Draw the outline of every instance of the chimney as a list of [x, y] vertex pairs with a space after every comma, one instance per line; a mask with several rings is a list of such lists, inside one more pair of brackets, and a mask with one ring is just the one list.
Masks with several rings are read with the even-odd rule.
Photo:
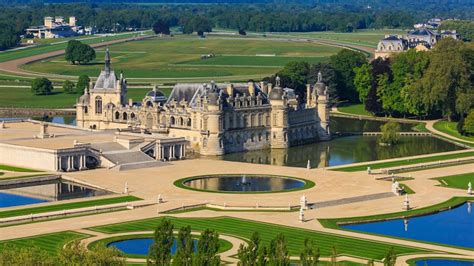
[[255, 96], [255, 86], [253, 82], [249, 82], [248, 84], [248, 88], [250, 96]]
[[261, 89], [263, 93], [267, 94], [267, 89], [266, 85], [262, 80], [260, 83], [260, 89]]
[[233, 84], [229, 83], [231, 84], [228, 84], [226, 90], [227, 90], [227, 94], [232, 97], [233, 97], [234, 91], [234, 89]]
[[129, 101], [129, 106], [133, 106], [133, 99], [130, 98]]
[[311, 92], [311, 85], [309, 84], [307, 84], [306, 96], [307, 104], [306, 102], [307, 106], [310, 106]]
[[269, 95], [271, 93], [272, 89], [272, 85], [273, 84], [269, 83], [267, 85], [267, 94]]

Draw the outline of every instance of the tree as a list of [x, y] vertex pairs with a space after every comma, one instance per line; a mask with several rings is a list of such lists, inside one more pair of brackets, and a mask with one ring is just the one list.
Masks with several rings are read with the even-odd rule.
[[243, 36], [247, 35], [246, 31], [242, 29], [239, 29], [238, 31], [239, 35]]
[[395, 266], [396, 264], [396, 255], [392, 246], [386, 255], [384, 259], [384, 266]]
[[52, 92], [53, 88], [52, 82], [49, 79], [45, 78], [35, 78], [31, 84], [31, 91], [36, 95], [48, 95]]
[[310, 66], [307, 62], [299, 61], [293, 61], [295, 62], [290, 62], [286, 64], [282, 70], [276, 74], [281, 78], [281, 82], [282, 86], [286, 86], [295, 90], [296, 95], [297, 94], [300, 101], [304, 100], [306, 92], [306, 85], [308, 82], [308, 78]]
[[367, 97], [372, 86], [372, 68], [370, 64], [367, 63], [362, 65], [359, 67], [357, 67], [353, 70], [355, 71], [354, 84], [358, 93], [359, 101], [363, 103], [365, 103], [365, 101]]
[[158, 21], [153, 24], [153, 30], [155, 34], [160, 34], [169, 35], [170, 33], [170, 29], [169, 24], [167, 21], [160, 19]]
[[337, 89], [336, 74], [334, 68], [328, 63], [317, 63], [311, 65], [309, 71], [307, 83], [313, 84], [317, 82], [317, 77], [319, 72], [321, 72], [322, 76], [322, 80], [328, 88], [328, 92], [331, 100], [336, 101], [339, 97], [337, 93]]
[[238, 255], [237, 255], [239, 259], [238, 265], [243, 266], [256, 266], [258, 262], [259, 256], [259, 252], [261, 248], [260, 244], [261, 240], [259, 235], [258, 232], [254, 232], [248, 245], [248, 246], [242, 244], [239, 246]]
[[177, 241], [177, 248], [176, 253], [172, 262], [172, 265], [181, 266], [192, 266], [192, 260], [195, 247], [194, 245], [194, 241], [191, 234], [191, 230], [190, 225], [186, 227], [182, 227], [179, 231]]
[[271, 240], [270, 245], [268, 252], [268, 261], [269, 265], [289, 266], [290, 264], [289, 252], [288, 252], [286, 239], [285, 239], [284, 235], [280, 233], [275, 238]]
[[465, 134], [470, 135], [474, 135], [474, 109], [471, 109], [468, 115], [465, 119], [464, 122], [463, 131], [464, 129]]
[[0, 22], [0, 51], [8, 49], [15, 46], [19, 44], [20, 40], [19, 34], [16, 32], [13, 26], [8, 24], [9, 23], [4, 23]]
[[400, 137], [399, 136], [400, 128], [401, 130], [400, 124], [394, 121], [390, 121], [385, 124], [381, 126], [381, 135], [380, 135], [378, 140], [380, 144], [392, 145], [398, 143]]
[[75, 86], [73, 82], [68, 80], [66, 80], [63, 84], [63, 91], [68, 94], [75, 94], [76, 92]]
[[319, 248], [315, 248], [312, 241], [311, 242], [309, 238], [305, 238], [304, 243], [304, 248], [302, 252], [300, 254], [300, 262], [301, 266], [316, 266], [319, 262], [320, 252]]
[[332, 246], [331, 251], [331, 264], [332, 266], [336, 266], [337, 264], [338, 251], [336, 247], [337, 246]]
[[27, 247], [22, 247], [20, 248], [16, 246], [7, 244], [0, 245], [0, 265], [56, 265], [56, 260], [46, 252], [42, 250], [37, 246]]
[[69, 40], [65, 52], [65, 59], [73, 64], [79, 63], [80, 64], [88, 63], [89, 62], [95, 60], [96, 56], [95, 51], [93, 48], [86, 44], [81, 43], [80, 41], [74, 40]]
[[59, 265], [64, 265], [125, 265], [125, 259], [122, 252], [121, 252], [115, 248], [109, 248], [105, 246], [99, 245], [92, 250], [88, 250], [85, 246], [78, 241], [73, 241], [60, 250], [58, 257]]
[[362, 65], [367, 62], [366, 56], [362, 53], [346, 49], [343, 49], [336, 54], [330, 57], [330, 63], [335, 70], [337, 75], [337, 86], [338, 96], [342, 99], [348, 100], [352, 102], [358, 102], [358, 97], [356, 89], [354, 85], [354, 80], [355, 74], [354, 69]]
[[221, 262], [220, 257], [218, 254], [219, 246], [219, 237], [218, 233], [212, 230], [207, 229], [202, 232], [198, 242], [197, 252], [194, 255], [193, 261], [193, 265], [198, 266], [219, 266]]
[[156, 229], [154, 233], [154, 240], [152, 245], [150, 248], [148, 256], [147, 263], [153, 265], [158, 265], [163, 266], [170, 265], [171, 257], [171, 249], [173, 245], [174, 241], [173, 232], [173, 226], [169, 220], [163, 219]]
[[84, 74], [79, 76], [76, 86], [76, 93], [79, 94], [83, 94], [85, 89], [89, 86], [90, 78], [86, 75]]

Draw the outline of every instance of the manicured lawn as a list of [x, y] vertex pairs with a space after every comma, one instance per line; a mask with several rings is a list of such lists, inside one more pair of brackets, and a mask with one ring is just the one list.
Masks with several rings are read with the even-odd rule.
[[435, 178], [434, 179], [439, 181], [440, 182], [440, 186], [462, 189], [467, 190], [468, 185], [469, 181], [474, 187], [474, 172], [471, 172], [471, 173], [455, 175], [441, 177]]
[[[249, 239], [255, 231], [259, 232], [262, 240], [267, 245], [278, 233], [284, 233], [288, 242], [288, 248], [291, 255], [297, 256], [303, 247], [304, 239], [307, 237], [313, 240], [320, 249], [322, 257], [331, 255], [331, 247], [336, 246], [339, 254], [346, 254], [348, 255], [381, 260], [393, 245], [397, 254], [405, 254], [422, 252], [425, 250], [403, 246], [399, 246], [381, 242], [371, 241], [341, 236], [315, 231], [289, 227], [274, 224], [264, 223], [228, 217], [206, 218], [183, 218], [167, 217], [177, 228], [189, 225], [194, 230], [201, 231], [205, 229], [213, 229], [220, 233], [234, 236]], [[163, 218], [148, 219], [96, 227], [90, 229], [106, 233], [114, 233], [147, 230], [154, 230]]]
[[31, 237], [8, 240], [4, 241], [0, 241], [0, 249], [2, 249], [4, 244], [15, 246], [21, 248], [26, 248], [34, 246], [43, 250], [52, 255], [56, 255], [61, 248], [67, 243], [71, 241], [81, 239], [87, 237], [88, 235], [71, 231], [66, 231], [62, 232], [35, 236]]
[[[184, 36], [176, 36], [165, 38], [157, 38], [139, 41], [123, 43], [110, 46], [112, 61], [112, 67], [118, 72], [123, 71], [127, 78], [205, 78], [210, 79], [214, 77], [240, 77], [245, 76], [245, 81], [249, 79], [267, 76], [275, 73], [287, 62], [298, 59], [312, 62], [324, 60], [329, 56], [338, 52], [340, 48], [312, 43], [279, 41], [269, 41], [264, 39], [260, 40], [252, 40], [241, 38], [235, 38], [231, 39], [211, 36], [204, 39], [196, 37]], [[77, 76], [81, 74], [87, 74], [91, 76], [97, 76], [101, 68], [104, 55], [104, 47], [97, 50], [97, 61], [87, 65], [72, 65], [65, 61], [64, 56], [60, 56], [22, 66], [28, 70], [39, 72]], [[201, 60], [201, 55], [216, 54], [215, 58]], [[273, 55], [271, 56], [258, 56], [260, 55]]]
[[444, 202], [430, 206], [411, 210], [385, 214], [357, 217], [342, 218], [330, 219], [319, 219], [319, 221], [325, 228], [341, 229], [337, 224], [346, 223], [344, 224], [351, 223], [382, 220], [402, 218], [407, 217], [424, 215], [443, 210], [455, 207], [462, 204], [468, 200], [473, 201], [474, 197], [454, 197]]
[[474, 152], [465, 152], [461, 153], [451, 154], [445, 155], [441, 155], [429, 156], [420, 158], [412, 159], [405, 159], [379, 163], [376, 162], [355, 166], [336, 168], [330, 170], [348, 172], [365, 171], [370, 166], [372, 170], [400, 166], [411, 165], [423, 163], [441, 161], [445, 160], [458, 159], [474, 156]]
[[373, 115], [365, 110], [365, 108], [364, 104], [353, 104], [349, 105], [343, 106], [338, 107], [338, 111], [345, 113], [356, 115], [370, 116], [374, 116]]
[[[34, 95], [29, 88], [10, 88], [0, 87], [0, 107], [32, 108], [73, 108], [76, 101], [81, 95], [77, 94], [65, 94], [62, 89], [55, 89], [52, 95]], [[141, 101], [146, 93], [152, 89], [141, 88], [137, 89], [131, 87], [128, 91], [127, 95], [135, 101]], [[164, 92], [168, 91], [164, 88]]]
[[415, 194], [415, 191], [411, 189], [408, 185], [401, 183], [400, 182], [400, 186], [403, 187], [405, 192], [410, 195], [411, 194]]
[[416, 131], [421, 132], [428, 132], [430, 131], [426, 128], [426, 124], [424, 123], [420, 123], [418, 124], [414, 127], [412, 128]]
[[36, 170], [25, 168], [17, 167], [6, 165], [4, 165], [0, 164], [0, 170], [12, 171], [19, 172], [41, 172]]
[[470, 141], [474, 142], [474, 136], [462, 136], [457, 130], [457, 122], [439, 121], [432, 126], [436, 129], [444, 133], [448, 134], [452, 136], [466, 141]]
[[131, 196], [120, 196], [122, 197], [117, 197], [77, 202], [51, 205], [38, 207], [34, 207], [22, 209], [5, 211], [0, 211], [0, 218], [4, 218], [25, 215], [42, 213], [56, 211], [67, 210], [88, 207], [99, 206], [119, 203], [136, 201], [141, 199], [137, 197]]
[[[26, 57], [41, 54], [58, 50], [65, 49], [67, 45], [67, 41], [62, 43], [51, 44], [49, 43], [40, 45], [33, 47], [28, 48], [19, 50], [7, 51], [0, 53], [0, 62], [4, 62], [7, 61]], [[127, 33], [127, 34], [108, 36], [104, 37], [94, 38], [80, 41], [87, 44], [92, 44], [97, 43], [119, 39], [129, 38], [136, 35], [136, 33]]]

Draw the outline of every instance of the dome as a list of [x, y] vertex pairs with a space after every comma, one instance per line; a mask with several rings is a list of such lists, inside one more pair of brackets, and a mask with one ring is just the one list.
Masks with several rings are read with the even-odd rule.
[[325, 95], [326, 90], [326, 86], [322, 81], [322, 76], [321, 72], [318, 72], [318, 78], [317, 82], [314, 86], [314, 92], [318, 94], [316, 95]]
[[84, 105], [88, 105], [90, 101], [90, 96], [89, 94], [85, 94], [81, 96], [80, 95], [79, 102], [79, 103]]
[[281, 100], [283, 96], [283, 89], [280, 87], [276, 87], [272, 89], [269, 95], [270, 100]]
[[146, 93], [145, 98], [150, 98], [155, 102], [162, 102], [167, 100], [167, 98], [164, 94], [164, 93], [159, 90], [158, 86], [155, 86], [152, 90]]
[[160, 91], [150, 90], [152, 91], [149, 91], [146, 95], [146, 96], [155, 97], [166, 96]]

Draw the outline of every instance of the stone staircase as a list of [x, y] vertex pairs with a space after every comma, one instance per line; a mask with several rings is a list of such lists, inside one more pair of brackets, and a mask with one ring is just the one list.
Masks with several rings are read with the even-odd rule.
[[166, 165], [166, 163], [160, 162], [155, 160], [141, 151], [131, 150], [122, 150], [124, 151], [119, 151], [105, 152], [101, 155], [111, 162], [112, 162], [116, 165], [110, 169], [119, 170], [117, 171], [136, 169], [143, 168], [156, 167]]

